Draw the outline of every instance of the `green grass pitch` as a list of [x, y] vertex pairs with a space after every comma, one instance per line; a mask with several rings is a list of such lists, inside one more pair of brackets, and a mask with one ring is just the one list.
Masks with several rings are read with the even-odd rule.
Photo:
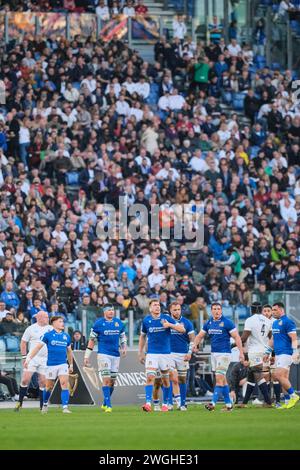
[[166, 413], [144, 413], [137, 407], [115, 407], [112, 414], [105, 414], [97, 407], [71, 407], [73, 414], [63, 415], [59, 407], [51, 407], [47, 415], [41, 415], [37, 409], [24, 409], [17, 413], [10, 409], [0, 410], [0, 449], [94, 449], [98, 450], [127, 449], [161, 450], [170, 449], [178, 450], [229, 449], [275, 449], [279, 450], [300, 449], [300, 405], [290, 410], [260, 409], [253, 407], [246, 409], [236, 409], [231, 413], [220, 413], [220, 406], [215, 412], [208, 412], [201, 406], [190, 406], [187, 412], [174, 411]]

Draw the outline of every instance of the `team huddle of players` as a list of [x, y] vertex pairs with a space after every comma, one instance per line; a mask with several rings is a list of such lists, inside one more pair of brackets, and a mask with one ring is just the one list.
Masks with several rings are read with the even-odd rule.
[[[299, 361], [297, 336], [295, 323], [286, 315], [284, 305], [280, 302], [257, 309], [251, 317], [246, 320], [243, 334], [240, 336], [234, 323], [223, 315], [221, 303], [213, 303], [211, 307], [211, 316], [196, 337], [191, 321], [181, 315], [181, 308], [178, 302], [171, 303], [168, 314], [162, 313], [159, 301], [153, 298], [149, 305], [149, 315], [144, 318], [142, 322], [138, 354], [140, 362], [145, 364], [146, 376], [145, 393], [146, 399], [142, 409], [146, 412], [156, 411], [167, 412], [174, 408], [173, 400], [178, 410], [186, 411], [186, 396], [187, 392], [186, 377], [192, 352], [196, 352], [204, 338], [209, 335], [211, 346], [211, 361], [215, 379], [215, 384], [212, 399], [204, 408], [213, 412], [219, 399], [223, 396], [225, 405], [222, 411], [232, 412], [233, 404], [226, 376], [231, 359], [232, 338], [239, 351], [240, 361], [245, 361], [244, 349], [247, 349], [249, 364], [246, 393], [241, 408], [246, 406], [257, 383], [267, 406], [272, 406], [268, 382], [271, 375], [276, 399], [275, 407], [279, 409], [288, 409], [294, 407], [299, 399], [289, 380], [290, 365]], [[62, 409], [64, 413], [71, 413], [68, 407], [69, 399], [68, 375], [73, 369], [73, 361], [69, 335], [64, 332], [64, 323], [62, 317], [52, 317], [49, 324], [47, 312], [39, 312], [36, 316], [36, 323], [27, 328], [20, 343], [24, 362], [24, 370], [20, 387], [19, 401], [15, 407], [16, 412], [21, 408], [32, 374], [37, 371], [39, 377], [40, 395], [40, 407], [43, 414], [48, 411], [48, 401], [57, 377], [60, 381]], [[113, 410], [111, 400], [119, 367], [120, 357], [126, 355], [127, 343], [124, 326], [121, 320], [115, 317], [115, 311], [112, 305], [108, 304], [103, 307], [103, 316], [96, 321], [91, 331], [84, 361], [85, 367], [90, 367], [89, 360], [97, 341], [98, 347], [98, 368], [102, 383], [103, 401], [101, 407], [107, 414]], [[280, 403], [281, 389], [284, 393], [285, 403]], [[162, 393], [162, 403], [160, 407], [159, 391], [161, 387]]]

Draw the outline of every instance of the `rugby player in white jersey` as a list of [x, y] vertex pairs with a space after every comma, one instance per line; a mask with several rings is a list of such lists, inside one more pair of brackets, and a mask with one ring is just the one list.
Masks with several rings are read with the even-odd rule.
[[[19, 401], [17, 402], [14, 410], [18, 411], [22, 408], [24, 397], [26, 396], [28, 387], [34, 372], [38, 373], [40, 405], [40, 409], [42, 409], [43, 403], [43, 393], [45, 386], [45, 377], [47, 358], [47, 349], [45, 345], [34, 358], [28, 363], [28, 368], [23, 370], [20, 387], [19, 397]], [[40, 338], [48, 331], [52, 330], [52, 326], [49, 325], [49, 318], [47, 312], [41, 311], [35, 315], [36, 322], [28, 327], [23, 334], [20, 347], [22, 356], [23, 365], [27, 357], [27, 354], [31, 352], [38, 343], [40, 343]]]
[[268, 312], [268, 305], [263, 310], [260, 303], [254, 303], [251, 307], [252, 316], [246, 319], [244, 327], [244, 331], [241, 337], [242, 343], [247, 346], [249, 361], [249, 369], [247, 379], [247, 387], [243, 403], [237, 407], [246, 407], [248, 403], [257, 382], [257, 384], [264, 398], [265, 406], [271, 407], [271, 400], [267, 383], [265, 377], [265, 372], [263, 359], [265, 353], [265, 349], [272, 334], [272, 320], [267, 316]]

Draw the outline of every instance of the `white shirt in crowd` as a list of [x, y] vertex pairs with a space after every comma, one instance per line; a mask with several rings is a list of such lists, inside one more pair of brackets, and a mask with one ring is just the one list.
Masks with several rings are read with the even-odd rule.
[[228, 220], [228, 221], [227, 225], [230, 229], [233, 225], [234, 220], [236, 222], [236, 226], [241, 229], [246, 225], [246, 222], [245, 218], [239, 215], [238, 216], [234, 218], [232, 215]]
[[100, 19], [104, 20], [104, 21], [109, 19], [110, 17], [109, 10], [107, 6], [97, 6], [96, 10], [95, 11], [97, 16], [101, 18]]
[[193, 156], [190, 161], [189, 164], [189, 165], [192, 169], [194, 171], [203, 173], [208, 170], [208, 166], [204, 159], [200, 158], [196, 156]]
[[135, 15], [135, 11], [134, 7], [128, 7], [126, 6], [123, 10], [123, 14], [129, 17], [134, 17]]
[[93, 93], [96, 89], [97, 84], [95, 79], [94, 78], [90, 79], [87, 78], [83, 79], [80, 85], [82, 87], [84, 85], [86, 85], [90, 92], [91, 93]]
[[158, 274], [152, 273], [152, 274], [148, 276], [148, 281], [150, 288], [152, 288], [157, 284], [161, 284], [165, 277], [163, 274], [159, 273]]
[[59, 245], [57, 245], [59, 249], [62, 249], [65, 243], [67, 242], [68, 238], [64, 231], [57, 232], [55, 229], [52, 233], [52, 237], [55, 238], [59, 237], [58, 244]]
[[184, 22], [176, 20], [174, 20], [173, 23], [173, 37], [176, 38], [180, 39], [184, 39], [185, 36], [187, 32], [187, 28]]
[[148, 82], [137, 82], [135, 88], [136, 93], [141, 96], [145, 99], [147, 99], [150, 93], [150, 86]]
[[229, 44], [228, 47], [227, 46], [230, 56], [235, 57], [239, 56], [238, 55], [241, 51], [242, 50], [240, 45], [239, 44], [233, 45], [234, 44]]
[[19, 144], [29, 143], [30, 141], [30, 132], [28, 128], [23, 126], [21, 126], [19, 132]]
[[130, 109], [130, 107], [126, 100], [122, 100], [124, 101], [118, 100], [116, 103], [116, 110], [118, 115], [128, 116]]
[[172, 110], [181, 110], [185, 104], [186, 102], [183, 96], [182, 96], [178, 94], [176, 95], [170, 95], [169, 98], [169, 108]]
[[129, 112], [128, 116], [135, 116], [137, 122], [141, 121], [143, 118], [143, 112], [142, 110], [138, 108], [132, 107]]

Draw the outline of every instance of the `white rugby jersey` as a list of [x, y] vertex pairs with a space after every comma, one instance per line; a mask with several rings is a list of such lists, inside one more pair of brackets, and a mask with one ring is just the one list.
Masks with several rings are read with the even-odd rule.
[[270, 331], [272, 331], [272, 327], [273, 319], [269, 319], [265, 316], [261, 314], [254, 314], [246, 320], [244, 330], [252, 332], [251, 333], [247, 341], [247, 345], [248, 353], [264, 352], [269, 340], [268, 336]]
[[[22, 340], [28, 343], [29, 352], [31, 352], [36, 345], [40, 344], [40, 340], [43, 335], [47, 332], [52, 330], [54, 328], [50, 325], [40, 326], [36, 323], [30, 325], [25, 331], [22, 337]], [[44, 346], [38, 353], [35, 357], [37, 358], [42, 357], [47, 357], [47, 348], [45, 344]]]

